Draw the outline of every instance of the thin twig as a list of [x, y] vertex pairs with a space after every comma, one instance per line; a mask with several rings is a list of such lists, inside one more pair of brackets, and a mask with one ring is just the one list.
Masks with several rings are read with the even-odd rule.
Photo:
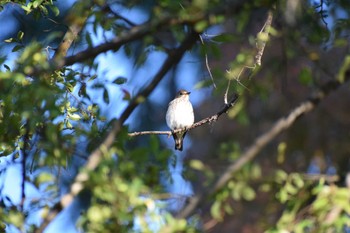
[[[207, 53], [205, 51], [205, 64], [208, 72], [213, 84], [213, 86], [216, 90], [217, 86], [216, 85], [212, 74], [211, 71], [209, 64]], [[203, 36], [200, 36], [200, 40], [203, 45], [204, 45], [204, 41], [202, 37]], [[227, 102], [224, 103], [227, 104]]]
[[22, 168], [22, 173], [21, 192], [21, 197], [20, 208], [23, 213], [24, 209], [24, 204], [26, 196], [25, 191], [26, 173], [26, 169], [27, 151], [27, 146], [29, 139], [29, 129], [30, 131], [29, 125], [29, 121], [28, 119], [24, 126], [26, 131], [22, 139], [23, 141], [23, 147], [21, 150], [22, 158], [21, 162]]
[[224, 103], [227, 104], [228, 100], [227, 101], [228, 96], [229, 88], [231, 84], [231, 79], [229, 79], [228, 82], [225, 93], [224, 94]]
[[132, 137], [146, 135], [164, 135], [171, 136], [172, 134], [172, 132], [170, 131], [140, 131], [138, 132], [128, 133], [128, 136]]

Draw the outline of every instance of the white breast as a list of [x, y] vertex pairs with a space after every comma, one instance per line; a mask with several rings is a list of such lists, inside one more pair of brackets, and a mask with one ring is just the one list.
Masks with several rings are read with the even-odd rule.
[[180, 128], [183, 128], [191, 126], [194, 122], [194, 116], [192, 104], [188, 101], [178, 101], [178, 99], [172, 100], [169, 104], [168, 110], [166, 116], [166, 121], [169, 128], [173, 130]]

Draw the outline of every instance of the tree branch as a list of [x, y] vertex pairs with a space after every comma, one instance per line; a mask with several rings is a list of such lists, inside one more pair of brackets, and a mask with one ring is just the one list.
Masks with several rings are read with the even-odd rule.
[[[240, 157], [240, 158], [230, 165], [211, 187], [203, 192], [198, 194], [191, 198], [188, 205], [181, 211], [175, 217], [182, 218], [186, 218], [193, 214], [198, 207], [205, 202], [206, 198], [214, 194], [224, 187], [231, 178], [232, 178], [233, 174], [239, 170], [246, 164], [255, 158], [262, 149], [282, 132], [287, 129], [291, 127], [295, 121], [305, 114], [313, 110], [331, 91], [335, 91], [337, 88], [341, 86], [343, 82], [335, 80], [328, 82], [319, 89], [319, 90], [312, 94], [310, 98], [302, 103], [291, 111], [287, 116], [280, 119], [265, 133], [258, 137], [254, 142]], [[343, 79], [346, 83], [350, 78], [350, 71], [346, 72]]]
[[271, 26], [273, 17], [273, 14], [271, 10], [268, 13], [268, 15], [264, 25], [260, 32], [258, 33], [256, 41], [256, 45], [257, 53], [255, 57], [255, 60], [254, 65], [262, 66], [261, 65], [261, 59], [263, 55], [264, 50], [266, 45], [267, 39], [268, 41]]
[[231, 107], [233, 107], [236, 102], [238, 98], [238, 94], [234, 94], [234, 95], [231, 99], [228, 104], [225, 104], [223, 108], [215, 114], [209, 117], [203, 119], [195, 123], [191, 126], [189, 128], [181, 129], [177, 129], [173, 131], [145, 131], [129, 133], [128, 135], [131, 137], [145, 135], [152, 135], [150, 134], [157, 135], [167, 135], [169, 136], [173, 134], [171, 133], [178, 133], [182, 131], [188, 131], [198, 127], [204, 124], [214, 122], [212, 121], [217, 121], [217, 120], [222, 114], [227, 112]]
[[26, 174], [26, 170], [27, 152], [27, 146], [29, 142], [30, 138], [29, 136], [30, 132], [29, 120], [26, 120], [26, 122], [24, 126], [25, 130], [25, 133], [22, 138], [23, 146], [21, 150], [22, 154], [21, 167], [22, 165], [22, 172], [21, 191], [21, 196], [20, 209], [24, 214], [24, 204], [26, 197], [25, 190]]
[[[91, 4], [88, 2], [81, 1], [76, 4], [73, 7], [66, 18], [69, 23], [68, 24], [68, 29], [63, 38], [54, 55], [53, 59], [57, 61], [58, 60], [66, 56], [69, 49], [85, 25], [88, 15], [91, 10], [90, 11]], [[82, 15], [77, 14], [77, 12], [82, 12]]]
[[119, 49], [123, 45], [130, 42], [134, 41], [154, 32], [155, 31], [159, 31], [175, 25], [193, 25], [202, 20], [209, 19], [214, 13], [215, 15], [229, 12], [233, 14], [239, 11], [244, 3], [240, 2], [236, 2], [233, 1], [224, 6], [202, 13], [199, 12], [193, 15], [189, 18], [175, 17], [164, 17], [155, 21], [150, 21], [143, 24], [134, 26], [128, 31], [119, 35], [111, 41], [97, 46], [92, 48], [88, 48], [72, 56], [65, 58], [63, 62], [58, 61], [56, 69], [65, 65], [68, 66], [78, 62], [81, 62], [88, 59], [93, 58], [102, 53], [110, 50], [115, 51]]
[[115, 51], [119, 50], [121, 46], [125, 45], [125, 44], [139, 39], [155, 31], [159, 31], [166, 28], [170, 26], [177, 25], [185, 24], [192, 25], [199, 21], [204, 19], [207, 15], [203, 14], [199, 14], [189, 19], [183, 19], [179, 18], [165, 17], [156, 21], [149, 21], [143, 24], [134, 26], [128, 31], [123, 33], [112, 40], [112, 41], [104, 43], [92, 48], [88, 48], [72, 56], [67, 57], [64, 61], [64, 65], [68, 66], [78, 62], [81, 62], [90, 58], [93, 58], [102, 53], [106, 52], [110, 50]]

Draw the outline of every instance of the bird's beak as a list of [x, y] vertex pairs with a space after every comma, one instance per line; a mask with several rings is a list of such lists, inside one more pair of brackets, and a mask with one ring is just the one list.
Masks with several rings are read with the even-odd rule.
[[187, 92], [187, 95], [191, 94], [191, 92]]

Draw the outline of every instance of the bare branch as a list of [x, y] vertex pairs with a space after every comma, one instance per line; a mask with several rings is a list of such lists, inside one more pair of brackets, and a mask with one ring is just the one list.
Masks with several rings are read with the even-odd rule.
[[214, 186], [216, 191], [223, 188], [226, 183], [231, 179], [233, 173], [237, 171], [244, 165], [250, 161], [270, 142], [279, 134], [286, 129], [288, 129], [295, 121], [297, 119], [302, 115], [312, 110], [315, 106], [311, 101], [307, 101], [302, 103], [297, 107], [286, 117], [279, 120], [272, 126], [270, 130], [258, 137], [255, 141], [242, 155], [235, 163], [231, 164], [221, 176], [218, 180]]
[[273, 17], [272, 11], [269, 11], [268, 14], [266, 21], [263, 27], [257, 36], [256, 46], [257, 50], [257, 53], [255, 57], [255, 65], [261, 66], [261, 59], [263, 55], [264, 49], [266, 45], [266, 43], [268, 39], [271, 26]]
[[170, 131], [140, 131], [138, 132], [128, 133], [128, 136], [132, 137], [146, 135], [164, 135], [171, 136], [172, 134], [172, 132]]
[[231, 99], [229, 103], [224, 105], [224, 107], [219, 111], [215, 114], [209, 117], [203, 119], [195, 123], [191, 126], [187, 128], [183, 129], [179, 129], [172, 131], [174, 132], [168, 131], [145, 131], [129, 133], [128, 135], [131, 137], [145, 135], [152, 135], [150, 134], [157, 135], [167, 135], [169, 136], [173, 134], [171, 133], [178, 133], [182, 131], [188, 131], [198, 127], [204, 124], [214, 122], [212, 121], [217, 121], [217, 120], [222, 114], [227, 112], [231, 107], [233, 107], [236, 102], [238, 98], [238, 96], [236, 93]]
[[[213, 86], [216, 90], [217, 86], [216, 85], [212, 74], [211, 71], [209, 64], [208, 57], [207, 53], [205, 53], [205, 64], [208, 72], [213, 84]], [[204, 41], [201, 35], [200, 37], [201, 42], [204, 46]], [[225, 104], [227, 104], [226, 101]]]
[[[250, 69], [251, 71], [250, 70], [248, 77], [254, 71], [257, 66], [261, 66], [261, 59], [263, 55], [264, 51], [264, 49], [268, 40], [273, 17], [273, 16], [271, 9], [268, 13], [268, 14], [267, 18], [262, 28], [258, 34], [257, 33], [256, 42], [256, 46], [257, 52], [254, 60], [254, 64], [251, 66], [247, 66], [247, 65], [243, 67], [242, 68], [237, 76], [238, 77], [234, 77], [235, 80], [242, 85], [244, 85], [240, 83], [240, 77], [244, 70], [246, 69]], [[224, 96], [224, 102], [227, 103], [227, 98], [229, 91], [229, 90], [231, 83], [231, 79], [229, 79], [228, 82], [226, 90]], [[230, 70], [226, 72], [230, 73]]]

